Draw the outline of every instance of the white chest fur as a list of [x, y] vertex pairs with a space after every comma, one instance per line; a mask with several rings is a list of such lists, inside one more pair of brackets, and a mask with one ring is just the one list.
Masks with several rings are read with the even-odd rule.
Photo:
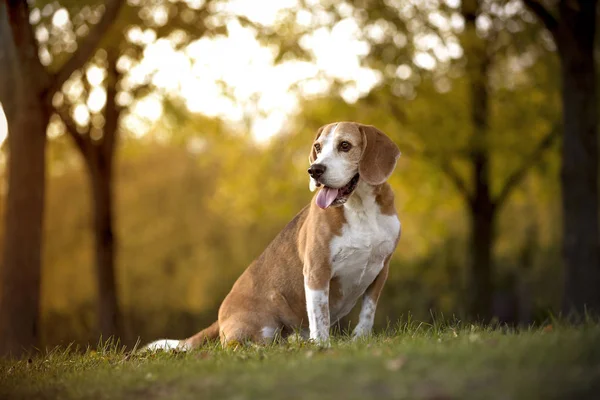
[[331, 242], [330, 247], [331, 252], [332, 278], [337, 279], [340, 287], [340, 292], [330, 304], [330, 311], [331, 323], [335, 322], [350, 312], [358, 300], [381, 271], [383, 267], [385, 259], [394, 251], [396, 240], [400, 232], [400, 221], [396, 215], [385, 215], [381, 213], [379, 207], [372, 196], [360, 198], [346, 204], [344, 210], [346, 221], [342, 228], [341, 235], [334, 237]]

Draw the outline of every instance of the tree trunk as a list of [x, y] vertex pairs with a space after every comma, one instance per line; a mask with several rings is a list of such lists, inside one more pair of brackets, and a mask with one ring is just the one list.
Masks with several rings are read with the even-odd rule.
[[471, 222], [470, 239], [470, 280], [469, 290], [470, 294], [469, 311], [470, 316], [479, 320], [487, 322], [491, 318], [493, 289], [492, 280], [492, 254], [494, 242], [494, 231], [495, 209], [490, 190], [490, 166], [489, 153], [486, 142], [488, 113], [487, 60], [481, 59], [478, 65], [479, 69], [475, 75], [471, 77], [471, 111], [474, 130], [472, 144], [471, 166], [474, 191], [469, 210]]
[[39, 63], [29, 24], [21, 22], [28, 20], [27, 7], [19, 2], [8, 5], [3, 2], [0, 6], [0, 67], [2, 71], [0, 98], [5, 107], [9, 130], [8, 139], [8, 190], [6, 205], [3, 262], [0, 277], [0, 354], [11, 354], [16, 356], [38, 344], [38, 330], [43, 223], [43, 214], [45, 183], [45, 161], [46, 127], [50, 116], [42, 96], [39, 84], [43, 78], [39, 73]]
[[470, 294], [468, 308], [471, 317], [487, 321], [491, 317], [492, 303], [492, 252], [494, 240], [494, 229], [495, 209], [490, 190], [490, 161], [488, 143], [487, 144], [489, 108], [488, 72], [490, 63], [487, 46], [487, 39], [478, 36], [476, 30], [476, 21], [480, 5], [478, 0], [465, 0], [462, 4], [462, 12], [465, 19], [465, 31], [462, 42], [467, 60], [467, 72], [470, 83], [470, 96], [471, 120], [473, 129], [470, 146], [471, 155], [470, 159], [473, 192], [472, 197], [469, 201], [471, 222], [470, 241], [469, 280], [468, 290]]
[[[469, 267], [470, 279], [468, 288], [469, 290], [469, 316], [480, 321], [488, 322], [491, 318], [493, 293], [492, 276], [492, 255], [494, 240], [495, 214], [487, 205], [483, 203], [479, 205], [473, 205], [470, 210], [470, 263]], [[477, 207], [484, 207], [480, 209]]]
[[115, 266], [116, 254], [116, 240], [113, 225], [114, 216], [113, 207], [113, 168], [118, 126], [121, 109], [116, 103], [118, 73], [116, 66], [118, 58], [118, 52], [113, 49], [107, 49], [107, 83], [106, 88], [107, 98], [104, 110], [105, 123], [99, 141], [91, 136], [91, 126], [85, 134], [80, 134], [75, 123], [68, 114], [60, 110], [61, 117], [67, 126], [67, 130], [81, 154], [89, 174], [93, 207], [92, 212], [95, 243], [95, 262], [97, 289], [97, 317], [99, 333], [105, 339], [111, 337], [122, 338], [122, 317], [119, 308]]
[[95, 239], [95, 258], [97, 279], [98, 299], [97, 306], [99, 329], [104, 340], [112, 336], [116, 338], [121, 337], [121, 317], [117, 297], [117, 286], [115, 268], [115, 236], [113, 228], [113, 184], [112, 161], [100, 152], [96, 152], [96, 157], [90, 159], [88, 167], [90, 172], [93, 202], [93, 223]]
[[566, 1], [561, 2], [559, 13], [561, 18], [555, 36], [561, 61], [562, 83], [562, 94], [564, 121], [561, 180], [562, 184], [563, 236], [563, 253], [565, 265], [565, 290], [563, 304], [563, 313], [577, 312], [581, 315], [586, 310], [600, 312], [600, 272], [598, 206], [598, 145], [597, 141], [598, 127], [597, 114], [598, 110], [595, 65], [594, 60], [594, 45], [596, 18], [596, 0], [580, 1], [577, 7]]
[[117, 241], [113, 226], [114, 219], [113, 204], [113, 183], [114, 157], [118, 126], [120, 115], [120, 109], [116, 102], [118, 73], [117, 68], [118, 52], [113, 49], [107, 49], [107, 99], [105, 109], [105, 124], [101, 141], [97, 143], [93, 143], [90, 138], [89, 146], [92, 151], [92, 157], [87, 160], [91, 178], [94, 207], [94, 223], [96, 251], [96, 265], [98, 285], [98, 315], [100, 331], [104, 339], [110, 336], [123, 339], [122, 318], [118, 301], [118, 287], [116, 279], [116, 245]]

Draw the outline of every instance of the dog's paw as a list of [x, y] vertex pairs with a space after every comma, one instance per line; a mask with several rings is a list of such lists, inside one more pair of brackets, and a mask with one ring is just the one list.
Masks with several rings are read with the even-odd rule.
[[331, 347], [331, 343], [329, 337], [325, 337], [327, 338], [312, 338], [308, 340], [309, 343], [320, 348], [324, 348], [327, 349]]

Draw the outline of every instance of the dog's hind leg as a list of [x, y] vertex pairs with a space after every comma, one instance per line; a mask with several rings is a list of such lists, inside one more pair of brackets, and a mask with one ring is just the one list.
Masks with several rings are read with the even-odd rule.
[[220, 339], [223, 347], [249, 344], [250, 343], [261, 345], [269, 344], [273, 342], [280, 331], [282, 327], [271, 318], [251, 312], [240, 312], [230, 316], [224, 320], [220, 322]]

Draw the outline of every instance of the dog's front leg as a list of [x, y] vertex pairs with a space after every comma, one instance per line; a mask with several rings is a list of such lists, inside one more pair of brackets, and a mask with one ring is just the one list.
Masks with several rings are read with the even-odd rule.
[[359, 317], [359, 321], [353, 332], [353, 339], [357, 339], [371, 334], [378, 300], [388, 276], [390, 256], [385, 260], [383, 268], [373, 282], [367, 289], [362, 300], [361, 311]]
[[330, 275], [327, 274], [328, 269], [324, 271], [322, 269], [305, 267], [304, 276], [304, 284], [308, 318], [310, 335], [310, 339], [322, 345], [329, 346], [330, 311], [329, 308], [329, 291]]
[[305, 288], [308, 318], [309, 322], [310, 338], [320, 344], [327, 345], [329, 341], [330, 315], [329, 310], [329, 285], [323, 288], [313, 289], [305, 283]]

